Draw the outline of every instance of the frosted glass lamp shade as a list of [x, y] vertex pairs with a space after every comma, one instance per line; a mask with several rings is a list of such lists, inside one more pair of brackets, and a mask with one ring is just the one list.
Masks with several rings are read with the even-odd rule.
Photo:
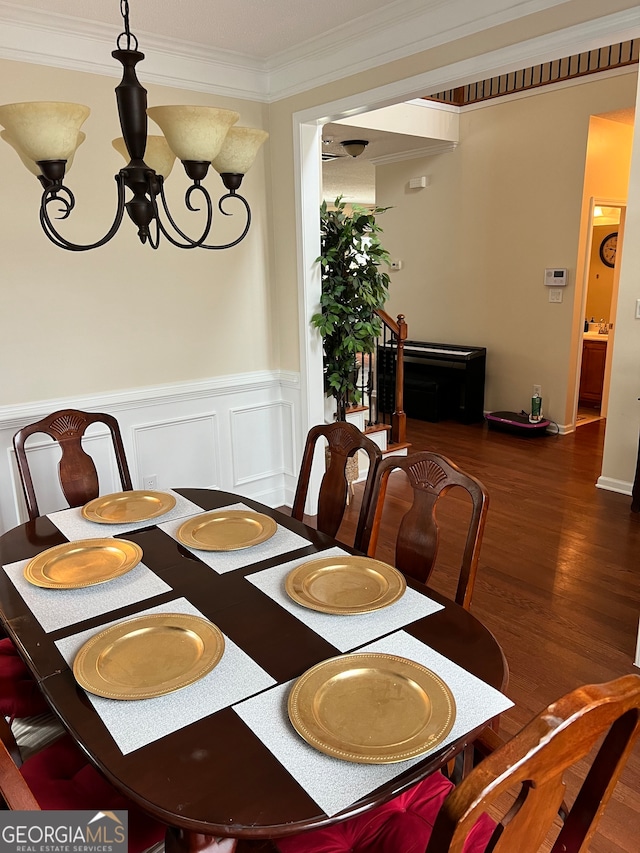
[[160, 126], [172, 151], [182, 161], [211, 162], [219, 152], [228, 130], [239, 118], [239, 113], [214, 107], [198, 106], [160, 106], [148, 108], [147, 115]]
[[[154, 135], [152, 136], [147, 136], [146, 147], [144, 158], [146, 164], [166, 180], [171, 173], [175, 159], [175, 155], [170, 149], [164, 136]], [[119, 152], [128, 164], [131, 159], [125, 144], [124, 139], [122, 137], [112, 140], [113, 147]]]
[[27, 159], [35, 162], [47, 160], [69, 160], [82, 140], [79, 136], [79, 129], [90, 113], [90, 109], [84, 105], [60, 102], [28, 102], [0, 106], [0, 123], [7, 131], [14, 145]]
[[245, 174], [253, 164], [259, 149], [269, 135], [266, 131], [254, 128], [231, 127], [218, 155], [213, 159], [212, 164], [217, 173]]
[[[4, 130], [0, 132], [0, 137], [6, 142], [14, 148], [26, 168], [34, 175], [38, 177], [42, 174], [41, 170], [37, 163], [26, 156], [17, 144], [8, 131]], [[74, 159], [75, 153], [74, 151], [67, 160], [64, 174], [68, 174]], [[86, 140], [86, 134], [80, 131], [78, 134], [78, 140], [76, 149]]]

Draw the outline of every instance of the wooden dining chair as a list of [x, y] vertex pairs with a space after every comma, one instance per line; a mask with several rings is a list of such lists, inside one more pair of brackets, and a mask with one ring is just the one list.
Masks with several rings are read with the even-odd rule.
[[31, 811], [38, 810], [88, 810], [98, 812], [128, 810], [128, 853], [149, 850], [162, 842], [165, 836], [166, 827], [147, 815], [121, 794], [90, 764], [68, 734], [23, 762], [16, 742], [6, 721], [0, 717], [0, 793], [9, 810]]
[[347, 463], [360, 450], [366, 451], [369, 461], [369, 468], [363, 494], [359, 519], [353, 544], [356, 549], [361, 550], [361, 541], [364, 523], [370, 498], [373, 479], [382, 454], [378, 445], [364, 434], [353, 424], [346, 422], [337, 422], [312, 427], [307, 436], [291, 516], [302, 522], [316, 445], [322, 437], [327, 441], [327, 467], [322, 479], [318, 498], [317, 529], [334, 538], [341, 524], [347, 504], [349, 489], [347, 474]]
[[436, 512], [439, 501], [455, 487], [463, 488], [470, 496], [472, 505], [458, 579], [455, 601], [466, 609], [470, 608], [489, 499], [488, 493], [480, 481], [460, 469], [455, 463], [443, 456], [429, 451], [418, 451], [405, 456], [391, 456], [381, 461], [377, 467], [371, 489], [371, 497], [362, 535], [362, 545], [370, 556], [375, 556], [380, 525], [389, 478], [392, 472], [399, 469], [406, 473], [413, 495], [412, 504], [400, 522], [395, 543], [395, 566], [405, 574], [427, 584], [434, 567], [438, 550], [440, 530]]
[[[627, 675], [608, 683], [579, 687], [541, 712], [506, 744], [488, 729], [483, 734], [486, 757], [456, 788], [438, 772], [390, 802], [352, 819], [277, 842], [282, 853], [460, 853], [536, 853], [544, 842], [552, 853], [585, 853], [640, 732], [640, 675]], [[569, 769], [588, 758], [588, 770], [576, 796], [567, 806], [564, 776]]]
[[101, 413], [90, 413], [73, 409], [67, 409], [55, 412], [37, 422], [24, 427], [14, 435], [13, 442], [19, 472], [30, 520], [39, 516], [39, 509], [25, 447], [26, 439], [37, 433], [44, 433], [60, 444], [62, 453], [59, 463], [59, 480], [64, 495], [70, 507], [81, 506], [99, 495], [99, 483], [95, 463], [82, 447], [82, 438], [90, 425], [97, 423], [105, 424], [110, 432], [123, 490], [132, 490], [132, 484], [118, 422], [112, 415]]

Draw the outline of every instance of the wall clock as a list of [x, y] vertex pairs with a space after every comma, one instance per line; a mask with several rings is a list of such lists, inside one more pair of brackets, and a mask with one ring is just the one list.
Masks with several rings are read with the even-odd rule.
[[605, 237], [602, 241], [599, 250], [600, 258], [605, 265], [611, 268], [615, 266], [618, 232], [613, 232]]

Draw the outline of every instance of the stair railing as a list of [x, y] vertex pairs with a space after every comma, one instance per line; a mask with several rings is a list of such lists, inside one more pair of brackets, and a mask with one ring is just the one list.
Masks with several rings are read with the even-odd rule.
[[407, 338], [408, 330], [404, 315], [398, 315], [396, 320], [382, 310], [375, 311], [383, 323], [383, 331], [376, 348], [375, 359], [375, 369], [369, 369], [369, 382], [372, 386], [369, 398], [371, 406], [375, 406], [375, 419], [371, 419], [373, 423], [390, 423], [391, 429], [390, 442], [394, 444], [406, 442], [406, 416], [403, 406], [404, 368], [404, 342]]

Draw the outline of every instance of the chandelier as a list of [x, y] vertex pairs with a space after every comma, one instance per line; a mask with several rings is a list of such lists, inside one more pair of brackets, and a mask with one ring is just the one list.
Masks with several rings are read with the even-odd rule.
[[[84, 245], [70, 242], [56, 229], [49, 210], [55, 210], [54, 219], [67, 219], [75, 207], [74, 195], [64, 182], [77, 149], [86, 138], [80, 128], [91, 111], [85, 105], [57, 102], [29, 102], [0, 106], [0, 137], [15, 149], [23, 163], [39, 180], [43, 188], [40, 207], [40, 223], [47, 237], [58, 247], [73, 251], [84, 251], [102, 246], [117, 234], [126, 212], [137, 228], [140, 240], [157, 250], [162, 235], [172, 244], [180, 248], [228, 249], [242, 241], [250, 229], [251, 213], [248, 202], [238, 192], [245, 174], [253, 163], [260, 147], [268, 136], [264, 130], [234, 126], [240, 113], [208, 106], [160, 106], [147, 108], [147, 92], [137, 79], [135, 65], [145, 57], [138, 49], [138, 39], [129, 30], [129, 0], [119, 0], [125, 30], [118, 36], [112, 56], [123, 65], [123, 78], [115, 90], [122, 136], [111, 143], [128, 163], [115, 176], [117, 187], [117, 207], [113, 223], [105, 235], [95, 242]], [[195, 237], [188, 236], [175, 222], [165, 197], [164, 184], [172, 169], [176, 157], [180, 160], [191, 183], [184, 196], [187, 211], [200, 213], [202, 228]], [[242, 231], [233, 242], [216, 245], [207, 243], [213, 223], [214, 207], [209, 191], [202, 185], [211, 164], [219, 174], [225, 189], [217, 203], [220, 213], [229, 217], [228, 203], [240, 208]], [[161, 127], [164, 136], [147, 136], [147, 115]]]

